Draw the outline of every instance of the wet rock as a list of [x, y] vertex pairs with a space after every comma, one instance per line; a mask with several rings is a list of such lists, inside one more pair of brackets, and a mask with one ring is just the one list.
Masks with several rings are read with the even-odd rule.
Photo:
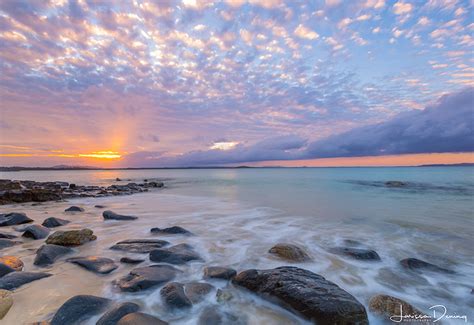
[[213, 267], [205, 267], [204, 270], [204, 278], [214, 278], [228, 280], [234, 278], [237, 273], [235, 269], [223, 267], [215, 266]]
[[9, 191], [0, 192], [0, 204], [24, 203], [27, 202], [36, 202], [57, 201], [62, 199], [61, 190], [59, 189], [51, 189], [35, 188], [30, 189], [12, 190]]
[[132, 292], [144, 290], [173, 280], [180, 271], [172, 266], [164, 265], [150, 265], [152, 266], [141, 267], [131, 270], [129, 274], [117, 281], [117, 283], [121, 290], [124, 291]]
[[0, 320], [3, 319], [13, 305], [13, 298], [10, 291], [6, 290], [0, 290]]
[[218, 306], [207, 306], [201, 313], [198, 320], [198, 325], [243, 325], [247, 323], [245, 320], [239, 319], [239, 317], [233, 314], [220, 310]]
[[387, 187], [403, 187], [407, 186], [407, 183], [399, 181], [388, 181], [383, 184]]
[[150, 315], [139, 312], [134, 312], [136, 313], [132, 313], [128, 314], [122, 318], [118, 321], [117, 325], [168, 325], [168, 323], [160, 319]]
[[137, 304], [129, 302], [124, 302], [126, 303], [121, 303], [114, 306], [110, 309], [97, 321], [96, 325], [116, 325], [118, 321], [126, 315], [132, 313], [137, 312], [140, 308]]
[[293, 262], [303, 262], [311, 260], [310, 256], [309, 256], [304, 249], [296, 245], [292, 244], [283, 243], [279, 243], [271, 248], [268, 252], [279, 257], [282, 259]]
[[379, 255], [373, 250], [349, 247], [335, 247], [328, 250], [332, 253], [339, 255], [347, 256], [355, 259], [362, 260], [378, 261], [381, 260]]
[[18, 258], [14, 256], [4, 256], [0, 257], [0, 263], [1, 263], [8, 266], [12, 268], [16, 271], [20, 271], [23, 269], [24, 263]]
[[121, 263], [130, 264], [137, 264], [141, 263], [145, 261], [144, 259], [138, 259], [127, 257], [122, 257], [120, 260]]
[[26, 230], [29, 225], [27, 224], [22, 224], [24, 225], [15, 226], [11, 228], [17, 232], [22, 232], [22, 233]]
[[115, 180], [118, 181], [123, 181], [121, 179], [117, 177]]
[[191, 235], [193, 234], [189, 231], [181, 227], [177, 226], [171, 226], [173, 227], [165, 228], [152, 228], [150, 231], [155, 234], [167, 234], [171, 235], [178, 234]]
[[47, 238], [46, 243], [48, 244], [52, 244], [64, 246], [78, 246], [86, 243], [90, 241], [96, 240], [97, 236], [93, 235], [93, 231], [89, 229], [83, 229], [79, 230], [57, 231], [52, 234]]
[[11, 247], [15, 245], [19, 244], [22, 242], [16, 241], [15, 241], [8, 239], [0, 239], [0, 250], [6, 248]]
[[54, 217], [50, 217], [50, 218], [45, 219], [42, 224], [42, 225], [46, 227], [51, 228], [62, 226], [67, 224], [71, 222], [67, 220]]
[[155, 262], [159, 262], [173, 264], [184, 264], [191, 261], [202, 261], [202, 259], [193, 249], [191, 245], [185, 244], [179, 244], [166, 249], [160, 249], [154, 250], [150, 252], [150, 260]]
[[0, 233], [0, 239], [13, 239], [18, 237], [15, 235], [4, 233]]
[[215, 288], [210, 284], [206, 283], [194, 282], [190, 282], [185, 284], [184, 285], [184, 290], [186, 295], [193, 304], [200, 302]]
[[117, 243], [109, 249], [119, 250], [136, 253], [149, 253], [154, 250], [161, 248], [170, 244], [169, 242], [163, 240], [151, 239], [132, 239], [128, 240], [125, 240]]
[[80, 207], [76, 206], [72, 206], [70, 207], [66, 209], [65, 208], [65, 212], [84, 212], [84, 209]]
[[45, 266], [50, 265], [54, 263], [56, 259], [62, 256], [73, 252], [73, 249], [64, 246], [49, 244], [45, 244], [40, 247], [36, 252], [36, 256], [34, 261], [34, 265], [41, 266]]
[[90, 271], [97, 273], [103, 274], [107, 274], [118, 268], [114, 261], [108, 258], [92, 256], [87, 257], [76, 257], [67, 259], [66, 261], [71, 263], [76, 264]]
[[453, 274], [457, 272], [450, 270], [449, 270], [427, 262], [414, 258], [408, 258], [400, 261], [400, 263], [404, 268], [409, 269], [415, 271], [427, 271], [439, 273]]
[[138, 219], [138, 217], [132, 216], [123, 215], [117, 214], [112, 211], [108, 210], [107, 210], [102, 213], [104, 220], [134, 220]]
[[104, 208], [107, 206], [101, 205], [96, 205], [93, 207], [100, 209]]
[[18, 213], [12, 212], [14, 213], [0, 214], [0, 227], [6, 226], [10, 226], [23, 224], [32, 222], [35, 221], [26, 216], [26, 214], [22, 213]]
[[222, 303], [227, 302], [233, 299], [234, 297], [234, 296], [230, 290], [226, 289], [218, 289], [216, 293], [216, 298], [217, 302]]
[[361, 245], [364, 245], [360, 242], [356, 240], [350, 239], [345, 239], [344, 241], [344, 245], [351, 247], [363, 246]]
[[286, 266], [273, 269], [265, 270], [248, 270], [240, 273], [234, 278], [232, 282], [276, 303], [289, 310], [298, 313], [307, 319], [320, 324], [368, 324], [367, 315], [364, 306], [357, 301], [353, 296], [336, 285], [323, 277], [310, 271], [295, 267]]
[[111, 301], [105, 298], [88, 295], [79, 295], [71, 298], [66, 301], [58, 310], [51, 321], [51, 325], [66, 325], [81, 324], [85, 320], [103, 311], [109, 305]]
[[40, 239], [46, 238], [48, 235], [50, 231], [49, 229], [41, 225], [31, 225], [26, 228], [24, 234], [23, 232], [22, 237], [30, 238], [35, 240]]
[[[398, 315], [401, 315], [401, 307], [404, 315], [426, 315], [408, 303], [400, 299], [387, 295], [378, 295], [371, 298], [369, 302], [369, 311], [380, 317], [384, 319], [388, 322], [394, 322], [399, 323], [404, 320], [399, 317], [395, 317]], [[430, 322], [422, 322], [425, 324], [433, 324]], [[390, 319], [392, 316], [392, 320]]]
[[15, 271], [14, 269], [7, 265], [0, 263], [0, 278], [7, 274]]
[[160, 294], [162, 298], [164, 303], [170, 308], [187, 308], [192, 307], [192, 303], [186, 295], [184, 291], [184, 284], [176, 282], [172, 282], [167, 284], [160, 290]]
[[0, 289], [12, 290], [22, 286], [23, 285], [31, 282], [37, 280], [47, 277], [51, 276], [53, 274], [38, 272], [32, 272], [14, 271], [16, 272], [9, 273], [1, 278], [0, 279]]

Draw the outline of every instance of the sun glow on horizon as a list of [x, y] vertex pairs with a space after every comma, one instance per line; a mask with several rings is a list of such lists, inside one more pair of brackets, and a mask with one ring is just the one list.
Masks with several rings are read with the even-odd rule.
[[[88, 153], [70, 154], [57, 154], [51, 153], [47, 154], [37, 153], [0, 153], [0, 157], [48, 157], [71, 158], [85, 158], [108, 159], [118, 159], [122, 157], [121, 153], [114, 151], [96, 151]], [[51, 152], [63, 152], [57, 150]]]

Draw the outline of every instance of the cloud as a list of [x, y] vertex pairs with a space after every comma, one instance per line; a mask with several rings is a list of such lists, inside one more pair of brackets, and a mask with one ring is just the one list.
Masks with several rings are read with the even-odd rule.
[[294, 30], [294, 34], [299, 37], [302, 38], [312, 40], [317, 39], [319, 36], [319, 34], [301, 24], [297, 26], [298, 27]]
[[411, 12], [413, 8], [412, 4], [403, 2], [401, 1], [399, 1], [393, 5], [393, 10], [396, 15], [398, 15], [407, 14]]

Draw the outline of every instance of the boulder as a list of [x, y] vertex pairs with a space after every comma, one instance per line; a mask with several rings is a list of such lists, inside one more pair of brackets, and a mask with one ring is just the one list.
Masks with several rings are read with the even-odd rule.
[[62, 226], [67, 224], [71, 222], [68, 220], [52, 217], [45, 219], [42, 224], [42, 225], [46, 227], [51, 228]]
[[228, 280], [232, 279], [237, 273], [235, 269], [223, 267], [215, 266], [213, 267], [205, 267], [204, 270], [204, 278], [214, 278]]
[[20, 213], [12, 212], [14, 213], [0, 214], [0, 227], [7, 226], [19, 225], [21, 224], [30, 223], [34, 221], [28, 217], [24, 213]]
[[0, 320], [4, 318], [4, 317], [8, 312], [12, 306], [13, 304], [13, 298], [10, 291], [6, 290], [0, 290]]
[[97, 273], [103, 274], [107, 274], [115, 270], [118, 266], [114, 262], [114, 261], [108, 258], [92, 256], [86, 257], [76, 257], [67, 259], [66, 261], [71, 263], [76, 264], [90, 271]]
[[40, 247], [36, 252], [36, 256], [34, 261], [34, 265], [41, 266], [45, 266], [53, 264], [57, 258], [70, 253], [73, 252], [73, 249], [63, 246], [51, 244], [45, 244]]
[[12, 268], [16, 271], [20, 271], [23, 269], [24, 263], [18, 258], [14, 256], [4, 256], [0, 257], [0, 263], [1, 263], [8, 266]]
[[165, 228], [152, 228], [150, 231], [155, 234], [162, 234], [169, 235], [180, 234], [187, 235], [191, 235], [193, 234], [189, 231], [179, 226], [171, 226], [173, 227]]
[[198, 282], [190, 282], [184, 284], [184, 290], [186, 295], [193, 304], [200, 302], [211, 292], [214, 288], [211, 284]]
[[119, 250], [136, 253], [149, 253], [154, 250], [161, 248], [170, 244], [169, 242], [163, 240], [153, 239], [130, 239], [128, 240], [120, 241], [110, 248], [114, 250]]
[[160, 290], [160, 294], [165, 305], [170, 308], [185, 308], [192, 307], [192, 303], [190, 299], [186, 295], [184, 291], [184, 286], [182, 283], [174, 282], [169, 282]]
[[154, 250], [150, 252], [150, 260], [155, 262], [159, 262], [173, 264], [184, 264], [191, 261], [202, 261], [202, 259], [193, 249], [191, 245], [185, 244], [179, 244], [166, 249], [160, 249]]
[[89, 229], [83, 229], [79, 230], [57, 231], [52, 234], [47, 238], [46, 243], [48, 244], [52, 244], [64, 246], [77, 246], [81, 245], [90, 241], [96, 240], [97, 236], [93, 235], [93, 231]]
[[128, 314], [122, 318], [118, 321], [117, 325], [168, 325], [168, 323], [160, 319], [150, 315], [139, 312], [134, 312], [136, 313], [132, 313]]
[[13, 239], [18, 237], [15, 235], [10, 234], [6, 233], [0, 233], [0, 239]]
[[279, 243], [272, 247], [268, 252], [278, 257], [287, 261], [294, 262], [301, 262], [310, 261], [311, 259], [308, 253], [302, 248], [298, 246], [293, 244], [283, 243]]
[[6, 248], [11, 247], [15, 245], [19, 244], [22, 242], [16, 241], [15, 241], [8, 239], [0, 239], [0, 250]]
[[[376, 295], [370, 299], [369, 304], [369, 311], [378, 316], [389, 322], [401, 323], [404, 320], [400, 317], [396, 317], [402, 314], [405, 315], [426, 315], [408, 303], [400, 299], [387, 295]], [[432, 324], [432, 322], [423, 322], [423, 324]]]
[[408, 258], [400, 261], [400, 264], [405, 268], [411, 270], [420, 272], [421, 271], [426, 271], [438, 273], [452, 274], [456, 273], [455, 271], [443, 268], [433, 264], [414, 258]]
[[16, 271], [13, 268], [7, 265], [0, 263], [0, 278], [7, 274]]
[[339, 255], [347, 256], [358, 260], [376, 261], [380, 261], [381, 259], [379, 255], [373, 250], [364, 249], [360, 248], [348, 247], [335, 247], [328, 250], [332, 253]]
[[103, 315], [96, 323], [96, 325], [116, 325], [118, 321], [126, 315], [132, 313], [136, 312], [141, 308], [137, 304], [129, 302], [124, 303], [116, 304]]
[[85, 320], [93, 316], [98, 314], [107, 308], [111, 302], [110, 300], [105, 298], [88, 295], [79, 295], [71, 298], [66, 301], [58, 310], [51, 321], [51, 325], [66, 325], [81, 324]]
[[121, 263], [130, 264], [137, 264], [141, 263], [145, 261], [144, 259], [138, 259], [127, 257], [122, 257], [120, 260]]
[[72, 206], [70, 207], [66, 209], [65, 208], [65, 212], [84, 212], [84, 209], [80, 207], [76, 206]]
[[112, 212], [114, 211], [107, 210], [105, 211], [104, 211], [102, 215], [105, 220], [135, 220], [139, 218], [135, 216], [122, 215]]
[[40, 239], [46, 238], [48, 235], [50, 231], [49, 229], [41, 225], [31, 225], [27, 227], [22, 235], [22, 237], [30, 238], [35, 240]]
[[165, 265], [150, 265], [152, 266], [141, 267], [131, 270], [129, 274], [116, 282], [122, 291], [134, 292], [143, 290], [166, 283], [174, 279], [177, 274], [181, 271], [171, 266]]
[[296, 312], [305, 318], [315, 323], [324, 325], [335, 324], [368, 324], [368, 320], [366, 311], [363, 305], [359, 302], [350, 294], [323, 277], [310, 271], [295, 267], [284, 266], [278, 268], [266, 270], [258, 270], [252, 269], [240, 273], [231, 281], [236, 285], [243, 287], [255, 293], [264, 298], [266, 298], [293, 312]]
[[13, 290], [23, 285], [31, 282], [37, 280], [47, 277], [51, 276], [53, 274], [38, 272], [30, 272], [16, 271], [7, 274], [0, 279], [0, 289]]

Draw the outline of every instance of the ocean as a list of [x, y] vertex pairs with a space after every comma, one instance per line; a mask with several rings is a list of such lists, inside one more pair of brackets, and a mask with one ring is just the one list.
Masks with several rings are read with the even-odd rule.
[[[176, 281], [202, 280], [202, 268], [207, 265], [229, 266], [239, 271], [253, 268], [266, 269], [286, 265], [298, 266], [326, 277], [353, 295], [367, 307], [369, 298], [377, 294], [388, 294], [402, 299], [428, 313], [433, 305], [444, 305], [449, 315], [467, 315], [469, 322], [474, 322], [474, 258], [473, 254], [474, 206], [474, 167], [386, 167], [382, 168], [250, 168], [228, 169], [68, 170], [1, 172], [0, 177], [6, 179], [45, 181], [63, 181], [84, 185], [108, 185], [156, 179], [164, 181], [165, 187], [160, 190], [126, 196], [72, 199], [67, 202], [49, 202], [38, 205], [30, 204], [0, 206], [0, 212], [24, 212], [31, 218], [40, 222], [50, 216], [72, 220], [64, 229], [91, 228], [98, 237], [96, 241], [77, 248], [79, 255], [94, 255], [118, 259], [126, 254], [108, 248], [122, 239], [157, 237], [150, 234], [150, 228], [179, 225], [195, 233], [193, 237], [170, 236], [166, 239], [174, 244], [186, 242], [194, 246], [205, 262], [179, 267], [184, 271]], [[13, 306], [1, 324], [20, 324], [46, 319], [67, 299], [76, 294], [93, 294], [121, 301], [134, 301], [143, 306], [143, 311], [155, 314], [174, 324], [194, 324], [205, 306], [215, 302], [214, 296], [185, 312], [167, 311], [160, 302], [159, 289], [140, 293], [121, 293], [111, 283], [129, 272], [132, 267], [122, 265], [113, 273], [98, 276], [62, 259], [46, 269], [33, 266], [34, 253], [42, 241], [30, 241], [8, 249], [8, 255], [20, 256], [28, 271], [46, 270], [54, 276], [30, 283], [15, 291]], [[241, 316], [250, 324], [305, 324], [304, 320], [252, 294], [234, 289], [234, 298], [222, 307]], [[303, 247], [313, 259], [309, 263], [288, 263], [269, 254], [268, 250], [277, 243], [292, 243]], [[344, 245], [348, 240], [357, 241], [359, 246], [376, 250], [382, 261], [361, 261], [330, 253], [331, 248]], [[453, 270], [455, 274], [422, 273], [415, 274], [402, 268], [399, 261], [410, 256]], [[104, 222], [97, 204], [103, 205], [114, 212], [139, 216], [138, 220], [131, 222]], [[67, 214], [63, 210], [71, 205], [77, 205], [86, 209], [83, 214]], [[407, 183], [402, 187], [387, 187], [386, 181], [399, 181]], [[442, 324], [463, 324], [460, 319], [444, 319]], [[376, 317], [369, 313], [371, 324], [381, 323]], [[227, 284], [216, 281], [213, 285], [221, 288]], [[95, 324], [96, 317], [86, 324]]]

